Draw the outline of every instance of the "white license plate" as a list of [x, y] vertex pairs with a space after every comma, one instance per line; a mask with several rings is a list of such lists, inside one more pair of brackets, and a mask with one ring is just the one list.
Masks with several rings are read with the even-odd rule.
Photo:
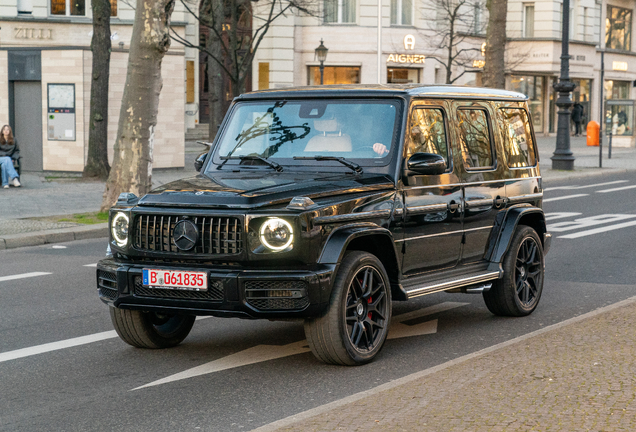
[[204, 291], [208, 288], [207, 272], [176, 271], [174, 270], [148, 269], [143, 269], [143, 285], [156, 288], [191, 290]]

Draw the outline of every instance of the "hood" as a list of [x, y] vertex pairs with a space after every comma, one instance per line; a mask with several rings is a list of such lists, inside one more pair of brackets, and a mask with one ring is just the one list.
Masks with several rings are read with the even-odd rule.
[[317, 173], [313, 172], [273, 173], [268, 171], [265, 175], [261, 173], [233, 173], [221, 174], [210, 177], [201, 174], [162, 185], [140, 199], [137, 205], [144, 206], [191, 207], [206, 208], [249, 208], [288, 203], [293, 197], [302, 196], [316, 199], [346, 194], [370, 192], [393, 188], [393, 183], [387, 175], [371, 174], [354, 175], [347, 173]]

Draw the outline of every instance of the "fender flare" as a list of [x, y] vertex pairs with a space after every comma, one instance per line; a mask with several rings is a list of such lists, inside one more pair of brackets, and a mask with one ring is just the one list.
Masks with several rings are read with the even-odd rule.
[[388, 229], [373, 225], [365, 225], [345, 226], [338, 229], [331, 233], [324, 246], [318, 259], [318, 263], [323, 264], [340, 264], [348, 245], [355, 239], [366, 236], [376, 235], [385, 236], [393, 246], [393, 254], [397, 263], [397, 254], [395, 250], [394, 240], [392, 234]]
[[529, 216], [532, 222], [531, 226], [536, 230], [543, 245], [545, 246], [547, 229], [546, 228], [545, 216], [542, 209], [528, 204], [520, 204], [501, 212], [497, 215], [493, 229], [490, 236], [487, 250], [485, 255], [488, 260], [494, 263], [502, 263], [507, 252], [517, 227], [522, 219]]

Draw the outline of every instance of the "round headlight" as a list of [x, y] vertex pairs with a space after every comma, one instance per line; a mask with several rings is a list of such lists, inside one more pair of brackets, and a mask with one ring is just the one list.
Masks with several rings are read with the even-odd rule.
[[111, 232], [115, 241], [118, 246], [122, 247], [126, 245], [128, 240], [129, 224], [129, 218], [125, 213], [119, 212], [112, 218]]
[[293, 241], [293, 230], [291, 224], [284, 220], [277, 218], [271, 218], [262, 224], [260, 231], [260, 240], [264, 246], [273, 251], [281, 251], [289, 247]]

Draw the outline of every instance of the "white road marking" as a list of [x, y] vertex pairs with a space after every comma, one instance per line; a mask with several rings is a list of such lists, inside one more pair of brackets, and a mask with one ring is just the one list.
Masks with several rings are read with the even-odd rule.
[[554, 187], [544, 188], [544, 192], [556, 190], [576, 190], [581, 189], [598, 187], [603, 186], [615, 184], [626, 183], [628, 180], [621, 180], [617, 181], [613, 181], [589, 185], [578, 186], [576, 185], [570, 186], [560, 186]]
[[570, 234], [557, 237], [560, 238], [573, 239], [577, 238], [591, 235], [600, 233], [624, 228], [632, 226], [636, 226], [636, 221], [632, 221], [619, 224], [602, 227]]
[[[133, 389], [131, 391], [159, 385], [229, 369], [304, 353], [310, 351], [306, 340], [281, 346], [259, 345], [204, 364], [150, 383]], [[446, 302], [440, 304], [393, 317], [388, 339], [436, 333], [437, 329], [437, 320], [422, 323], [409, 326], [401, 322], [441, 312], [469, 304], [456, 302]]]
[[45, 272], [33, 272], [29, 273], [21, 274], [0, 277], [0, 282], [5, 281], [21, 279], [46, 275], [52, 274], [53, 273]]
[[95, 263], [91, 264], [83, 265], [86, 267], [96, 267], [97, 265], [97, 263]]
[[543, 199], [544, 204], [546, 202], [562, 200], [577, 198], [582, 197], [589, 196], [589, 194], [577, 194], [573, 195], [570, 195], [558, 197]]
[[30, 356], [58, 350], [77, 346], [108, 339], [117, 337], [117, 333], [113, 330], [94, 334], [45, 344], [6, 352], [0, 354], [0, 363], [7, 361]]
[[607, 224], [613, 222], [617, 222], [623, 220], [636, 218], [636, 215], [624, 214], [606, 214], [604, 215], [600, 215], [576, 219], [573, 221], [558, 222], [547, 226], [548, 232], [559, 232], [568, 231], [576, 229], [580, 229], [603, 224]]
[[636, 185], [630, 185], [632, 186], [627, 186], [616, 188], [608, 189], [597, 191], [595, 192], [600, 193], [607, 193], [625, 190], [632, 189], [636, 188]]
[[58, 245], [54, 245], [53, 244], [52, 249], [66, 249], [67, 247], [68, 246]]
[[545, 216], [546, 221], [554, 220], [559, 219], [577, 216], [582, 214], [583, 213], [569, 212], [557, 212], [553, 213], [546, 213]]
[[300, 412], [254, 429], [250, 432], [274, 432], [282, 428], [297, 430], [294, 426], [297, 422], [330, 412], [338, 408], [384, 392], [447, 369], [453, 366], [477, 359], [485, 355], [558, 329], [571, 325], [616, 309], [636, 303], [636, 296], [628, 299], [560, 322], [509, 340], [457, 358], [433, 367], [416, 372], [369, 389], [317, 407], [306, 411]]

